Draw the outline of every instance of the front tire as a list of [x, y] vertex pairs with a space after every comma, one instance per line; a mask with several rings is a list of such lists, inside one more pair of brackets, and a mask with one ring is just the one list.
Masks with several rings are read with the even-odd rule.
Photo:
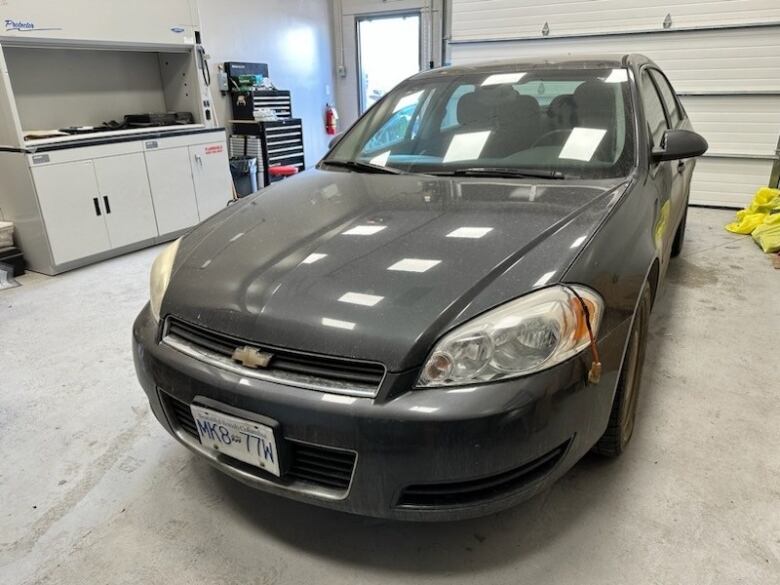
[[678, 257], [681, 253], [683, 248], [685, 236], [685, 232], [687, 220], [688, 207], [686, 201], [686, 207], [673, 241], [671, 251], [670, 253], [671, 257]]
[[616, 457], [625, 450], [633, 434], [635, 423], [638, 399], [644, 362], [649, 318], [652, 301], [652, 294], [649, 283], [645, 286], [630, 332], [628, 345], [621, 369], [608, 425], [606, 430], [593, 449], [598, 454], [609, 457]]

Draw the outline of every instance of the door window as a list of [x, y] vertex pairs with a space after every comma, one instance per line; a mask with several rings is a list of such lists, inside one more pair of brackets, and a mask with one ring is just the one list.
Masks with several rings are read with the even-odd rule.
[[653, 146], [660, 146], [665, 132], [668, 128], [663, 106], [661, 99], [652, 80], [647, 70], [643, 70], [641, 76], [640, 91], [642, 98], [646, 120], [652, 137]]
[[676, 127], [682, 118], [677, 99], [674, 92], [665, 76], [658, 71], [652, 69], [651, 74], [657, 85], [660, 90], [661, 95], [666, 106], [666, 109], [670, 119], [671, 126]]
[[[418, 109], [424, 110], [427, 103], [422, 91], [417, 91], [400, 98], [394, 106], [392, 115], [387, 120], [368, 141], [363, 150], [363, 154], [383, 149], [387, 149], [408, 139], [414, 139], [419, 128], [419, 120]], [[423, 102], [422, 107], [419, 106]]]

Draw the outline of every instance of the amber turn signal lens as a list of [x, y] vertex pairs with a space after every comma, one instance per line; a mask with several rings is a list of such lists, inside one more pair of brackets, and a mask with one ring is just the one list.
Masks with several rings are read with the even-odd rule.
[[425, 379], [432, 382], [435, 382], [447, 379], [447, 378], [452, 370], [453, 362], [452, 357], [445, 353], [437, 353], [432, 355], [425, 367], [424, 374]]

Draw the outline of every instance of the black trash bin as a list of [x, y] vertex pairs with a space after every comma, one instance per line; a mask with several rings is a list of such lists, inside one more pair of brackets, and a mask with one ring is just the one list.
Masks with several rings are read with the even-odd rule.
[[252, 157], [232, 157], [230, 160], [230, 169], [236, 192], [240, 198], [252, 194], [258, 190], [257, 175], [257, 159]]

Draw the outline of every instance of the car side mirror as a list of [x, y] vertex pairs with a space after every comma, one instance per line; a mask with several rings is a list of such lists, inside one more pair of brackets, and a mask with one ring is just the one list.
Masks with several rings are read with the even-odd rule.
[[682, 129], [672, 129], [665, 132], [662, 142], [663, 146], [659, 147], [653, 148], [652, 155], [653, 162], [658, 162], [698, 157], [705, 153], [708, 148], [708, 144], [705, 138], [695, 132]]
[[340, 141], [343, 136], [343, 133], [338, 133], [340, 134], [337, 134], [331, 138], [328, 145], [330, 150], [331, 149]]

